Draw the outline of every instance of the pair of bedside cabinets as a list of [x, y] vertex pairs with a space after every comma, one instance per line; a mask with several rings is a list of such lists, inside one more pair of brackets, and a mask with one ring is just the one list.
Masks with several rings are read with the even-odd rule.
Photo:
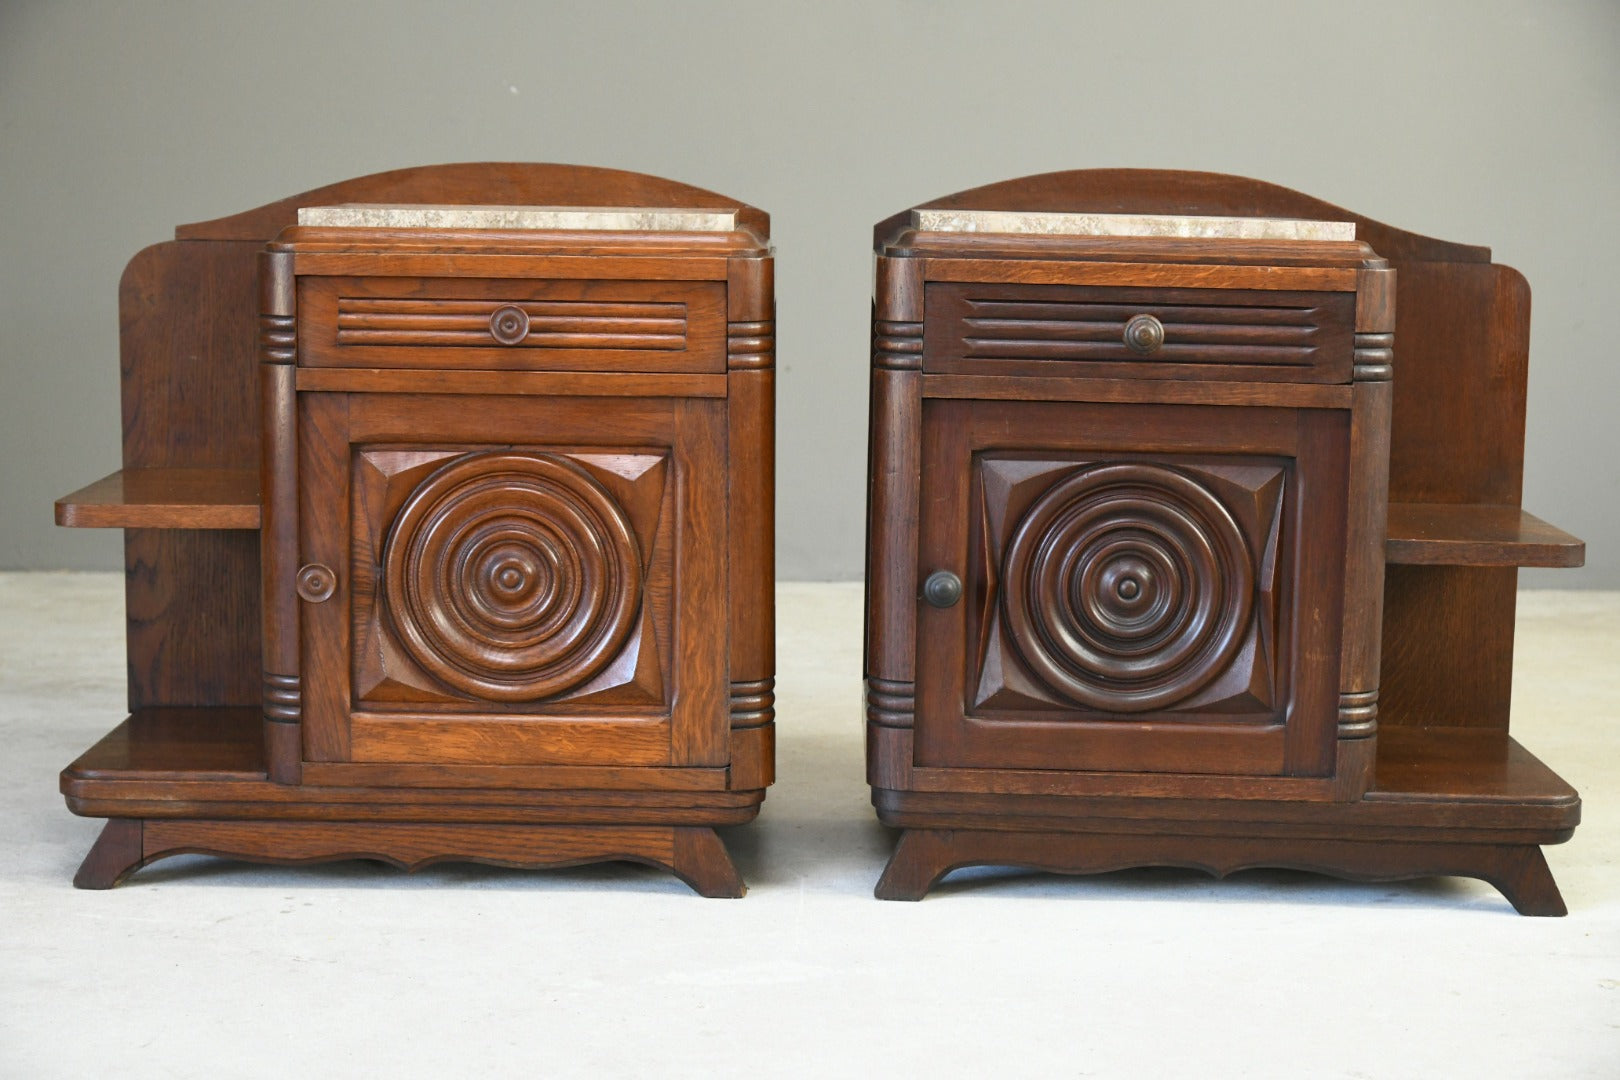
[[[1098, 169], [1028, 178], [950, 195], [876, 228], [865, 669], [868, 774], [879, 819], [902, 831], [877, 895], [916, 900], [953, 867], [1000, 863], [1082, 874], [1136, 865], [1289, 866], [1372, 880], [1455, 873], [1489, 880], [1525, 914], [1564, 913], [1539, 845], [1567, 840], [1579, 819], [1577, 794], [1507, 734], [1516, 567], [1581, 563], [1581, 543], [1520, 511], [1529, 288], [1487, 252], [1396, 230], [1280, 187], [1214, 174]], [[197, 226], [135, 256], [121, 282], [124, 470], [57, 503], [58, 523], [125, 530], [130, 717], [62, 773], [71, 810], [109, 820], [74, 883], [104, 889], [150, 861], [188, 851], [279, 863], [369, 857], [408, 867], [457, 858], [532, 868], [625, 859], [666, 867], [705, 896], [740, 896], [744, 886], [714, 828], [750, 821], [774, 777], [774, 301], [768, 217], [720, 194], [636, 173], [550, 165], [453, 165], [375, 174]]]

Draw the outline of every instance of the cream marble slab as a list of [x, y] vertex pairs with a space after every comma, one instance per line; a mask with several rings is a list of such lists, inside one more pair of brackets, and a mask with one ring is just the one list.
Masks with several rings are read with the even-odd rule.
[[964, 210], [918, 209], [912, 211], [912, 225], [922, 231], [1071, 236], [1215, 238], [1277, 240], [1354, 241], [1356, 223], [1273, 218], [1100, 214]]
[[298, 225], [333, 227], [599, 231], [728, 232], [736, 229], [736, 212], [679, 208], [396, 204], [345, 204], [335, 206], [301, 207], [298, 211]]

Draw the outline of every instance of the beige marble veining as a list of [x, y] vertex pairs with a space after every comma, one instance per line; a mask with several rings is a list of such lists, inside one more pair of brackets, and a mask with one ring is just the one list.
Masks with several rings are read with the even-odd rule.
[[298, 225], [330, 227], [596, 231], [724, 232], [736, 229], [736, 211], [643, 207], [582, 207], [408, 204], [347, 204], [332, 206], [302, 207], [298, 209]]
[[1344, 241], [1355, 240], [1355, 223], [1281, 218], [1109, 214], [970, 210], [913, 209], [912, 225], [922, 231], [1110, 237], [1154, 237], [1283, 240]]

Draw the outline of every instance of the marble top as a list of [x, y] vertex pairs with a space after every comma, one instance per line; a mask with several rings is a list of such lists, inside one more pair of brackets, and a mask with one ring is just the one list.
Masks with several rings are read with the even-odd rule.
[[298, 208], [298, 225], [327, 227], [594, 231], [717, 232], [728, 232], [737, 229], [736, 211], [653, 207], [583, 207], [407, 204], [356, 204]]
[[912, 227], [924, 231], [1063, 236], [1213, 238], [1274, 240], [1354, 241], [1356, 223], [1275, 218], [1068, 213], [976, 210], [917, 209], [912, 211]]

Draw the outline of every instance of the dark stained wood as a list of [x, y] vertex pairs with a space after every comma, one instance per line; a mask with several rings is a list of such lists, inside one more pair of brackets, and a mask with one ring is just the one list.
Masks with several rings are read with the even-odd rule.
[[[144, 249], [125, 268], [119, 292], [124, 469], [255, 469], [259, 458], [258, 383], [256, 376], [258, 244], [169, 242]], [[127, 655], [130, 708], [152, 705], [235, 705], [257, 701], [263, 688], [256, 672], [260, 647], [258, 550], [254, 539], [239, 532], [161, 528], [127, 531], [125, 546]]]
[[275, 782], [293, 784], [300, 782], [303, 753], [303, 711], [304, 687], [301, 664], [298, 583], [300, 575], [297, 432], [295, 370], [297, 356], [295, 284], [287, 255], [267, 252], [260, 256], [259, 318], [261, 433], [260, 486], [263, 502], [260, 542], [262, 574], [264, 712], [267, 773]]
[[[1490, 727], [1506, 730], [1509, 722], [1517, 568], [1510, 567], [1410, 566], [1391, 564], [1386, 567], [1384, 623], [1379, 710], [1381, 724], [1447, 727]], [[1499, 617], [1482, 618], [1488, 612]]]
[[[1359, 599], [1347, 606], [1341, 638], [1338, 719], [1338, 734], [1341, 741], [1365, 738], [1375, 734], [1379, 691], [1385, 562], [1383, 539], [1387, 533], [1389, 436], [1391, 389], [1388, 378], [1356, 379], [1352, 389], [1358, 400], [1352, 411], [1349, 488], [1347, 502], [1349, 518], [1343, 596]], [[1356, 784], [1358, 795], [1368, 785], [1365, 771]], [[1363, 755], [1362, 766], [1370, 765], [1370, 755]]]
[[1368, 792], [1368, 800], [1393, 801], [1485, 801], [1519, 805], [1540, 804], [1562, 807], [1579, 807], [1577, 792], [1504, 731], [1491, 729], [1397, 726], [1379, 735], [1376, 791]]
[[[299, 287], [299, 363], [305, 367], [638, 372], [724, 372], [725, 285], [716, 282], [511, 279], [495, 283], [482, 279], [363, 276], [362, 263], [354, 276], [305, 276]], [[497, 314], [509, 309], [519, 314], [521, 332], [507, 342], [492, 331]], [[387, 265], [394, 257], [384, 252], [379, 258]]]
[[147, 469], [120, 470], [56, 501], [56, 524], [67, 527], [212, 529], [258, 529], [260, 521], [259, 478], [255, 469]]
[[1539, 848], [1534, 845], [1364, 842], [1350, 840], [1208, 837], [907, 829], [874, 891], [878, 899], [918, 901], [952, 869], [975, 865], [1005, 865], [1069, 874], [1093, 874], [1146, 865], [1187, 867], [1221, 877], [1246, 869], [1273, 867], [1313, 871], [1358, 881], [1395, 881], [1441, 874], [1480, 878], [1497, 888], [1521, 915], [1560, 916], [1568, 913]]
[[110, 880], [103, 876], [79, 887], [106, 888], [139, 867], [177, 854], [206, 854], [259, 863], [289, 865], [362, 859], [384, 862], [410, 872], [442, 862], [472, 862], [519, 868], [561, 868], [606, 861], [639, 862], [670, 871], [704, 897], [742, 897], [743, 883], [712, 829], [690, 826], [429, 824], [370, 822], [159, 820], [131, 822], [140, 841], [139, 859]]
[[722, 842], [712, 828], [677, 827], [674, 832], [673, 872], [702, 896], [710, 898], [742, 898], [746, 888]]
[[1516, 507], [1470, 504], [1394, 503], [1389, 506], [1386, 556], [1389, 562], [1410, 565], [1576, 567], [1584, 565], [1585, 545], [1581, 540]]
[[[919, 654], [916, 764], [943, 767], [1054, 770], [1045, 783], [1064, 784], [1068, 771], [1320, 777], [1331, 772], [1337, 701], [1338, 627], [1344, 567], [1346, 415], [1339, 411], [925, 400], [920, 577], [941, 568], [959, 575], [965, 587], [964, 602], [942, 610], [914, 604]], [[1042, 560], [1105, 527], [1188, 552], [1187, 591], [1213, 590], [1209, 609], [1191, 603], [1177, 633], [1208, 640], [1200, 662], [1169, 666], [1163, 676], [1135, 676], [1136, 653], [1110, 653], [1097, 630], [1087, 670], [1102, 670], [1106, 680], [1070, 676], [1076, 662], [1041, 635], [1062, 622], [1070, 600]], [[1128, 526], [1110, 525], [1109, 501], [1122, 486], [1151, 508]], [[1193, 498], [1207, 489], [1222, 492], [1234, 523], [1224, 531], [1213, 526], [1222, 512]], [[1263, 590], [1276, 600], [1250, 606], [1250, 597]], [[1276, 585], [1262, 581], [1267, 566], [1275, 566]], [[1229, 575], [1243, 575], [1242, 584], [1216, 585]], [[1193, 561], [1198, 551], [1209, 551], [1207, 566]], [[1296, 459], [1293, 477], [1279, 463]], [[1094, 481], [1086, 469], [1109, 468]]]
[[1278, 406], [1294, 408], [1344, 409], [1350, 405], [1351, 389], [1344, 385], [1207, 382], [1050, 377], [1027, 375], [976, 375], [928, 374], [922, 376], [923, 393], [932, 398], [960, 398], [976, 400], [1028, 400], [1157, 404]]
[[258, 589], [260, 572], [258, 536], [248, 530], [125, 529], [125, 612], [129, 709], [163, 705], [188, 706], [222, 706], [258, 704], [263, 696]]
[[[74, 812], [117, 819], [81, 876], [106, 888], [143, 862], [185, 850], [275, 862], [374, 856], [409, 868], [452, 857], [537, 867], [627, 857], [668, 868], [705, 895], [741, 896], [743, 886], [711, 827], [750, 821], [774, 777], [773, 512], [773, 269], [765, 214], [710, 192], [634, 173], [548, 165], [463, 165], [380, 173], [195, 227], [133, 259], [122, 284], [125, 472], [61, 504], [63, 524], [127, 526], [132, 717], [63, 773], [62, 790]], [[297, 206], [336, 202], [633, 204], [737, 210], [740, 227], [727, 233], [527, 232], [304, 228], [293, 225]]]
[[143, 863], [142, 822], [138, 819], [114, 818], [108, 821], [76, 873], [72, 883], [76, 888], [92, 890], [105, 890], [113, 887]]
[[411, 370], [349, 368], [341, 369], [300, 369], [295, 377], [298, 390], [335, 392], [545, 396], [550, 397], [727, 397], [730, 381], [726, 375], [714, 374], [468, 371]]
[[865, 676], [901, 686], [911, 684], [915, 677], [915, 613], [920, 580], [917, 570], [916, 531], [920, 520], [921, 434], [921, 375], [915, 372], [878, 369], [872, 372], [871, 436], [869, 450], [868, 523], [867, 542]]
[[623, 766], [490, 764], [355, 762], [306, 762], [302, 771], [309, 784], [338, 787], [361, 786], [416, 788], [472, 788], [490, 790], [512, 788], [590, 790], [658, 790], [723, 791], [727, 785], [726, 769], [639, 765], [632, 760]]
[[266, 775], [264, 744], [258, 726], [258, 707], [208, 708], [161, 708], [141, 709], [98, 741], [63, 772], [64, 779], [133, 782], [145, 780], [183, 780], [187, 782], [262, 780]]
[[[1522, 277], [1479, 248], [1420, 237], [1274, 185], [1221, 174], [1088, 169], [1005, 181], [932, 201], [927, 208], [1316, 218], [1356, 223], [1356, 242], [1307, 243], [989, 235], [916, 230], [909, 210], [876, 225], [866, 691], [868, 774], [880, 820], [905, 830], [877, 895], [917, 899], [952, 865], [1011, 863], [1080, 874], [1159, 861], [1223, 872], [1249, 865], [1286, 865], [1379, 880], [1448, 872], [1490, 880], [1527, 914], [1564, 912], [1537, 845], [1567, 841], [1580, 817], [1576, 792], [1507, 736], [1516, 565], [1579, 565], [1580, 542], [1520, 512], [1530, 295]], [[1114, 521], [1170, 551], [1246, 551], [1175, 579], [1226, 603], [1194, 608], [1177, 627], [1221, 630], [1201, 656], [1217, 673], [1205, 684], [1196, 666], [1146, 667], [1130, 618], [1140, 582], [1116, 596], [1102, 587], [1115, 555], [1091, 553]], [[1215, 490], [1226, 509], [1182, 515], [1206, 523], [1232, 516], [1243, 542], [1175, 543], [1152, 509], [1155, 489], [1178, 489], [1190, 481]], [[1131, 486], [1088, 518], [1088, 470], [1128, 469]], [[893, 379], [922, 368], [917, 413], [894, 408]], [[915, 520], [886, 493], [896, 475], [921, 478]], [[1253, 630], [1230, 657], [1226, 610]], [[1299, 427], [1292, 442], [1268, 434], [1284, 416]], [[947, 585], [936, 608], [923, 584], [943, 574]], [[1287, 462], [1280, 503], [1265, 476]]]
[[[1069, 377], [1341, 384], [1349, 380], [1355, 294], [1051, 286], [1002, 286], [978, 283], [940, 283], [927, 286], [924, 369], [927, 373]], [[1131, 319], [1153, 319], [1163, 328], [1160, 340], [1146, 356], [1130, 347], [1123, 332]]]
[[763, 793], [757, 789], [720, 791], [709, 777], [709, 789], [583, 789], [552, 786], [521, 789], [331, 787], [275, 784], [266, 779], [266, 753], [256, 706], [225, 709], [181, 708], [146, 709], [133, 714], [63, 771], [61, 789], [78, 812], [90, 815], [133, 813], [146, 817], [263, 817], [266, 803], [275, 803], [275, 815], [339, 819], [356, 814], [355, 804], [364, 804], [365, 812], [407, 820], [442, 821], [455, 808], [460, 814], [454, 820], [524, 821], [581, 819], [607, 823], [623, 820], [649, 821], [676, 812], [692, 823], [738, 824], [754, 816]]

